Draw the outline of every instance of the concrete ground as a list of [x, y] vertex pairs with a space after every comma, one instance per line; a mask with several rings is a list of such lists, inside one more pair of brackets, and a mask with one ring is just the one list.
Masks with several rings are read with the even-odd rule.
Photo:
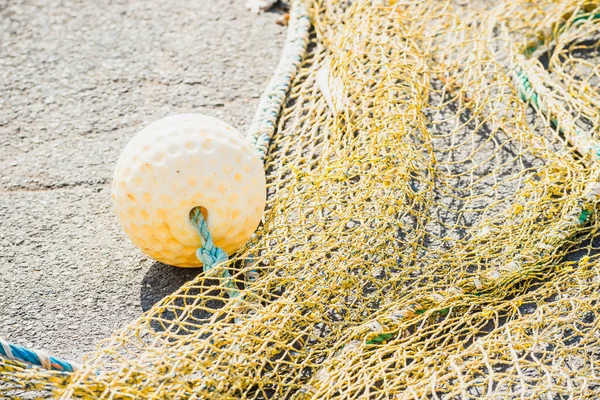
[[54, 355], [76, 361], [93, 348], [96, 342], [135, 318], [200, 271], [171, 268], [149, 259], [134, 247], [119, 229], [110, 200], [111, 175], [120, 151], [135, 133], [152, 121], [173, 113], [196, 112], [212, 115], [227, 121], [245, 133], [261, 94], [277, 64], [285, 36], [285, 28], [275, 24], [281, 10], [255, 15], [244, 9], [244, 0], [0, 0], [0, 337], [16, 343], [46, 350]]

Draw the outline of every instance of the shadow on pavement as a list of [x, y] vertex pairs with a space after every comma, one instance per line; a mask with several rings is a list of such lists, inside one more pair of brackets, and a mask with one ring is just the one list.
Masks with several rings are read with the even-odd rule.
[[179, 268], [163, 264], [159, 262], [155, 262], [150, 268], [145, 275], [142, 282], [142, 287], [140, 295], [140, 300], [141, 306], [144, 312], [148, 310], [155, 304], [165, 297], [171, 294], [180, 288], [185, 283], [193, 279], [202, 272], [202, 268]]

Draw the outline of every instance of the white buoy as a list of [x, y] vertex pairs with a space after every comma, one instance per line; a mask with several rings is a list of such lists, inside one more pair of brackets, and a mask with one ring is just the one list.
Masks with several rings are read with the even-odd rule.
[[120, 225], [134, 244], [151, 257], [166, 264], [182, 267], [197, 267], [202, 265], [194, 253], [202, 245], [199, 236], [189, 217], [190, 211], [195, 207], [202, 207], [207, 224], [216, 246], [230, 254], [245, 244], [256, 229], [262, 217], [266, 200], [266, 183], [263, 165], [258, 154], [238, 131], [219, 119], [198, 114], [183, 114], [164, 118], [151, 124], [134, 136], [124, 149], [117, 163], [112, 186], [113, 203]]

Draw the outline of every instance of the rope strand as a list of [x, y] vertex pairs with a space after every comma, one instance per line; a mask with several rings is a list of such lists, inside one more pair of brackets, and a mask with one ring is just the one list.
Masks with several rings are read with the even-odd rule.
[[0, 338], [0, 356], [6, 359], [14, 361], [21, 362], [49, 370], [68, 372], [75, 372], [80, 366], [75, 363], [59, 359], [48, 355], [44, 351], [34, 350], [8, 342]]

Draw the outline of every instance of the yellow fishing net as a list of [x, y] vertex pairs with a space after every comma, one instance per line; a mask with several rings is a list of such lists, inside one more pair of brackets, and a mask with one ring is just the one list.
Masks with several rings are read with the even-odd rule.
[[308, 51], [293, 81], [267, 154], [268, 204], [263, 223], [250, 243], [223, 266], [233, 274], [243, 295], [230, 299], [217, 274], [201, 275], [97, 347], [77, 373], [48, 372], [7, 361], [0, 364], [3, 394], [18, 397], [202, 399], [294, 399], [315, 398], [415, 399], [600, 398], [600, 272], [597, 204], [600, 198], [598, 129], [600, 125], [600, 3], [583, 1], [479, 1], [309, 0], [293, 7], [307, 6], [312, 26]]

